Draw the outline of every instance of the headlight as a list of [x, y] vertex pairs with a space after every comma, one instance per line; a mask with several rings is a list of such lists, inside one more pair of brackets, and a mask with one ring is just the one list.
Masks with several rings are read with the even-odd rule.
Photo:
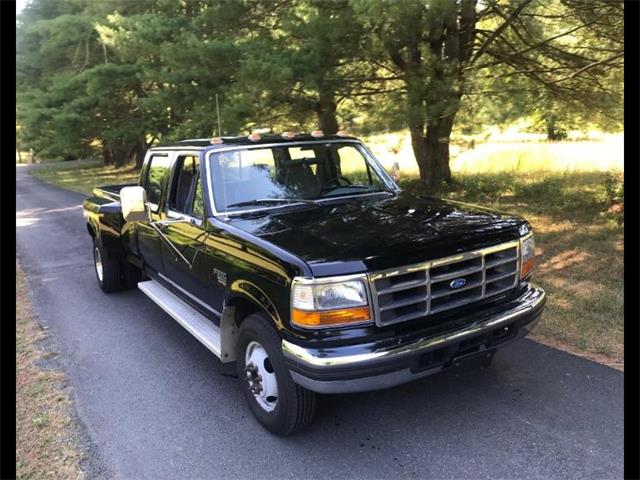
[[357, 279], [346, 279], [342, 281], [335, 279], [328, 280], [324, 279], [311, 280], [298, 278], [293, 280], [291, 294], [291, 318], [293, 323], [305, 327], [314, 327], [335, 326], [366, 322], [371, 321], [372, 317], [369, 306], [367, 291], [367, 287], [365, 283], [366, 277], [363, 276]]
[[520, 239], [521, 262], [520, 271], [520, 278], [523, 279], [531, 273], [535, 266], [535, 242], [532, 232], [529, 236]]

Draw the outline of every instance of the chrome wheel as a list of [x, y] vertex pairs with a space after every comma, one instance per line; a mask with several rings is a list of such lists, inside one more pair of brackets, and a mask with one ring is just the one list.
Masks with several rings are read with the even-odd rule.
[[97, 275], [100, 282], [103, 282], [103, 268], [101, 256], [100, 252], [97, 246], [94, 249], [94, 262]]
[[262, 344], [252, 340], [247, 346], [245, 354], [245, 379], [249, 384], [249, 390], [253, 395], [259, 406], [267, 412], [271, 412], [275, 409], [278, 397], [278, 389], [275, 372], [268, 355]]

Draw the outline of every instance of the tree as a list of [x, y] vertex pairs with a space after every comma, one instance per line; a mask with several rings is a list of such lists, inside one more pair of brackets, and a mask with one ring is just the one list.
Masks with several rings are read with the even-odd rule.
[[70, 158], [88, 155], [99, 145], [105, 162], [119, 166], [134, 159], [140, 163], [145, 151], [144, 120], [148, 117], [139, 109], [136, 100], [141, 91], [135, 66], [118, 63], [118, 57], [110, 55], [95, 26], [102, 18], [100, 9], [128, 8], [132, 12], [145, 5], [141, 2], [133, 4], [124, 0], [110, 0], [96, 5], [88, 0], [77, 0], [73, 2], [32, 0], [20, 17], [17, 34], [16, 71], [19, 88], [17, 96], [17, 117], [23, 127], [20, 134], [23, 141], [44, 156]]
[[[561, 0], [542, 3], [531, 0], [507, 1], [493, 0], [477, 5], [475, 0], [408, 0], [382, 3], [372, 0], [353, 0], [354, 7], [375, 42], [374, 58], [382, 59], [387, 69], [396, 73], [403, 85], [405, 121], [410, 130], [412, 145], [422, 181], [431, 187], [451, 180], [449, 161], [449, 143], [456, 115], [474, 78], [486, 72], [490, 76], [496, 68], [505, 75], [519, 78], [560, 102], [571, 104], [582, 100], [586, 108], [596, 108], [613, 94], [600, 80], [610, 72], [620, 71], [623, 54], [622, 37], [622, 6], [620, 2], [605, 0]], [[609, 38], [606, 48], [599, 47], [597, 39]]]
[[355, 93], [370, 74], [371, 67], [364, 62], [361, 53], [365, 47], [366, 36], [354, 16], [354, 12], [346, 0], [312, 0], [300, 2], [286, 13], [281, 23], [282, 32], [276, 40], [283, 58], [288, 64], [291, 86], [285, 98], [304, 109], [315, 113], [319, 128], [328, 134], [335, 134], [339, 129], [338, 106], [341, 102]]
[[[374, 0], [103, 0], [32, 0], [19, 18], [17, 36], [17, 118], [22, 128], [16, 133], [26, 147], [33, 147], [41, 156], [78, 157], [99, 151], [107, 163], [141, 162], [145, 148], [155, 141], [219, 134], [231, 134], [262, 126], [274, 130], [319, 128], [333, 134], [341, 124], [350, 123], [366, 133], [408, 126], [422, 180], [430, 187], [451, 179], [448, 150], [453, 126], [462, 113], [466, 131], [481, 119], [493, 123], [528, 115], [538, 119], [552, 139], [562, 137], [562, 128], [588, 121], [609, 128], [619, 127], [622, 115], [622, 3], [612, 0], [399, 0], [387, 3]], [[221, 100], [222, 132], [217, 132], [216, 97]]]

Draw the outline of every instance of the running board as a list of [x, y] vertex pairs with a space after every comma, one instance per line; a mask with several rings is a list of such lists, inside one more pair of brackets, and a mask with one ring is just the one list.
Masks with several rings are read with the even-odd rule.
[[221, 352], [220, 329], [213, 322], [182, 300], [176, 295], [166, 288], [154, 280], [143, 281], [138, 283], [138, 288], [180, 324], [190, 333], [218, 357], [221, 358]]

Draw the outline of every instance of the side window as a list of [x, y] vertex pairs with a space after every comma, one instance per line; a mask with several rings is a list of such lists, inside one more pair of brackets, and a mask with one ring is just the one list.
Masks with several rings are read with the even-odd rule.
[[360, 152], [354, 146], [341, 146], [336, 150], [337, 156], [337, 160], [336, 165], [339, 175], [348, 179], [354, 184], [368, 184], [379, 188], [384, 186], [376, 174], [371, 175], [370, 167]]
[[194, 199], [199, 177], [199, 157], [190, 155], [188, 156], [180, 156], [177, 161], [175, 167], [175, 173], [173, 177], [173, 181], [168, 204], [169, 208], [178, 212], [190, 214]]
[[152, 204], [158, 205], [161, 197], [161, 191], [163, 182], [169, 170], [169, 156], [165, 154], [163, 155], [154, 155], [150, 158], [144, 185], [147, 195], [147, 201]]
[[198, 174], [196, 181], [196, 188], [191, 211], [191, 215], [199, 219], [204, 218], [205, 214], [204, 201], [202, 187], [202, 183]]

